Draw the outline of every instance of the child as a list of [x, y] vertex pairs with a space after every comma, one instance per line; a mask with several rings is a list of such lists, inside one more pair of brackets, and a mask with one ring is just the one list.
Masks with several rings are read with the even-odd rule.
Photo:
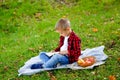
[[81, 41], [79, 37], [72, 31], [70, 25], [70, 21], [67, 19], [60, 19], [57, 23], [55, 27], [56, 33], [57, 31], [60, 35], [60, 39], [59, 46], [53, 51], [51, 52], [58, 52], [58, 54], [56, 54], [51, 57], [47, 56], [46, 53], [47, 52], [41, 52], [40, 55], [40, 59], [44, 62], [40, 64], [33, 64], [31, 67], [31, 69], [47, 68], [52, 68], [57, 67], [58, 62], [60, 65], [63, 65], [75, 62], [79, 59], [78, 58], [81, 54], [81, 47], [80, 45]]

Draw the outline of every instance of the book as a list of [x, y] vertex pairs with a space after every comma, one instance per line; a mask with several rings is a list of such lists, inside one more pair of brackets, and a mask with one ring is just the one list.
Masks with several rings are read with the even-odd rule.
[[54, 55], [60, 53], [58, 52], [47, 52], [46, 55], [50, 57]]

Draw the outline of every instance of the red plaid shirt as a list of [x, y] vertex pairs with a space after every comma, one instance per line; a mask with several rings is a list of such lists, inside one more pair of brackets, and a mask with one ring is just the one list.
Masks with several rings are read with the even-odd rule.
[[[70, 35], [68, 39], [68, 52], [67, 56], [68, 54], [69, 63], [72, 63], [78, 60], [78, 58], [81, 54], [81, 45], [80, 47], [81, 39], [72, 31], [70, 34]], [[60, 51], [60, 49], [62, 46], [64, 42], [64, 37], [62, 36], [60, 36], [60, 40], [59, 45], [55, 50], [56, 51]]]

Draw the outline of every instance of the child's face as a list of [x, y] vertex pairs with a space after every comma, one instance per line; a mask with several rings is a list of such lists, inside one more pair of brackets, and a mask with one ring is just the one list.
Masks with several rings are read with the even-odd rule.
[[64, 36], [69, 36], [70, 32], [70, 28], [68, 28], [64, 30], [63, 29], [59, 29], [55, 31], [58, 32], [60, 35], [66, 37]]

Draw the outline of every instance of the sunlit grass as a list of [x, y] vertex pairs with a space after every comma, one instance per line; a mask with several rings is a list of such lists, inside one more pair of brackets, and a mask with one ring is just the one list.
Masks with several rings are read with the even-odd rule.
[[120, 44], [120, 11], [119, 1], [111, 0], [105, 0], [96, 1], [98, 0], [89, 1], [83, 0], [75, 2], [74, 0], [63, 2], [56, 1], [52, 0], [43, 0], [39, 1], [35, 0], [27, 1], [29, 0], [23, 1], [18, 0], [20, 1], [15, 0], [17, 1], [4, 1], [0, 3], [0, 80], [33, 80], [48, 80], [52, 77], [49, 76], [47, 71], [30, 76], [24, 76], [18, 77], [18, 73], [17, 70], [25, 64], [23, 63], [32, 57], [37, 55], [42, 51], [48, 51], [53, 50], [57, 46], [59, 39], [59, 34], [58, 34], [54, 31], [54, 27], [57, 20], [63, 17], [66, 17], [70, 19], [71, 23], [71, 27], [81, 39], [82, 41], [82, 50], [89, 48], [105, 45], [105, 49], [104, 51], [109, 57], [104, 65], [102, 65], [91, 70], [72, 70], [68, 69], [58, 70], [51, 71], [54, 76], [59, 80], [108, 80], [109, 75], [113, 75], [119, 80], [120, 78], [120, 74], [119, 70], [120, 66], [118, 58], [120, 58], [119, 50], [120, 48], [119, 44]]

